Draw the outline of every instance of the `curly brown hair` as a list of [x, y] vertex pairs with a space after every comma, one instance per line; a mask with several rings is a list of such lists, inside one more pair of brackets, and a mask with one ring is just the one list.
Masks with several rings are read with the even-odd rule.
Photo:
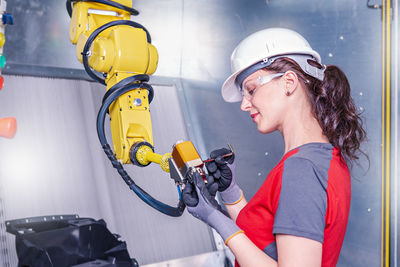
[[[313, 113], [327, 138], [332, 145], [339, 148], [346, 159], [353, 160], [359, 159], [358, 153], [366, 154], [360, 150], [360, 144], [366, 137], [366, 133], [363, 127], [362, 121], [350, 93], [350, 86], [347, 77], [340, 68], [334, 65], [327, 65], [324, 74], [324, 79], [321, 81], [305, 73], [297, 63], [297, 62], [289, 58], [284, 57], [276, 59], [270, 66], [264, 68], [268, 71], [279, 72], [294, 71], [305, 86], [309, 100], [312, 106]], [[314, 61], [309, 60], [309, 64], [316, 67], [323, 68], [320, 64]]]

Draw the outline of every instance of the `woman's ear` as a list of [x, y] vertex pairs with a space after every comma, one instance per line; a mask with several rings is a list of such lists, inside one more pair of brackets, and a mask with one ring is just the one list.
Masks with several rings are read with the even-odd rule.
[[295, 89], [296, 90], [299, 83], [298, 77], [296, 73], [292, 71], [287, 71], [284, 75], [283, 77], [285, 93], [288, 97], [289, 96], [294, 93]]

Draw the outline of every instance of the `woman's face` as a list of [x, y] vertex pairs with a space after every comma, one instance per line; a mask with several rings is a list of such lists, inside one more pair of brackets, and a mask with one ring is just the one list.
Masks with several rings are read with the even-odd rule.
[[258, 82], [264, 77], [273, 74], [273, 73], [262, 69], [255, 72], [245, 79], [243, 83], [243, 90], [247, 90], [250, 94], [246, 94], [250, 97], [243, 97], [240, 110], [249, 112], [253, 122], [257, 124], [258, 131], [264, 134], [272, 132], [276, 130], [280, 130], [285, 117], [285, 111], [287, 103], [286, 98], [285, 84], [282, 77], [277, 77], [262, 85]]

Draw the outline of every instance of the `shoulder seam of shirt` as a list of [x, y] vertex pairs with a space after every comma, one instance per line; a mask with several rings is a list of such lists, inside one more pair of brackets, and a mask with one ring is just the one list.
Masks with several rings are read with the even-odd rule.
[[302, 156], [300, 155], [299, 154], [296, 158], [295, 155], [297, 154], [295, 154], [291, 156], [285, 160], [285, 162], [290, 159], [292, 158], [295, 159], [300, 159], [305, 161], [309, 161], [307, 162], [311, 163], [312, 166], [317, 169], [317, 167], [314, 162], [310, 159]]

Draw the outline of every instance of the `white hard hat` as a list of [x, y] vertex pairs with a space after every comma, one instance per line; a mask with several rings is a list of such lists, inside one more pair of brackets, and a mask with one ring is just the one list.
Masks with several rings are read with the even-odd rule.
[[306, 73], [320, 80], [323, 80], [323, 69], [310, 65], [307, 60], [310, 59], [321, 64], [321, 58], [318, 52], [314, 51], [306, 40], [299, 34], [295, 31], [283, 28], [268, 28], [252, 34], [239, 43], [233, 52], [231, 58], [231, 64], [232, 74], [224, 83], [221, 90], [222, 96], [226, 102], [236, 102], [241, 101], [242, 97], [240, 91], [240, 87], [243, 80], [251, 74], [260, 69], [268, 66], [276, 59], [282, 57], [289, 57], [296, 61]]

